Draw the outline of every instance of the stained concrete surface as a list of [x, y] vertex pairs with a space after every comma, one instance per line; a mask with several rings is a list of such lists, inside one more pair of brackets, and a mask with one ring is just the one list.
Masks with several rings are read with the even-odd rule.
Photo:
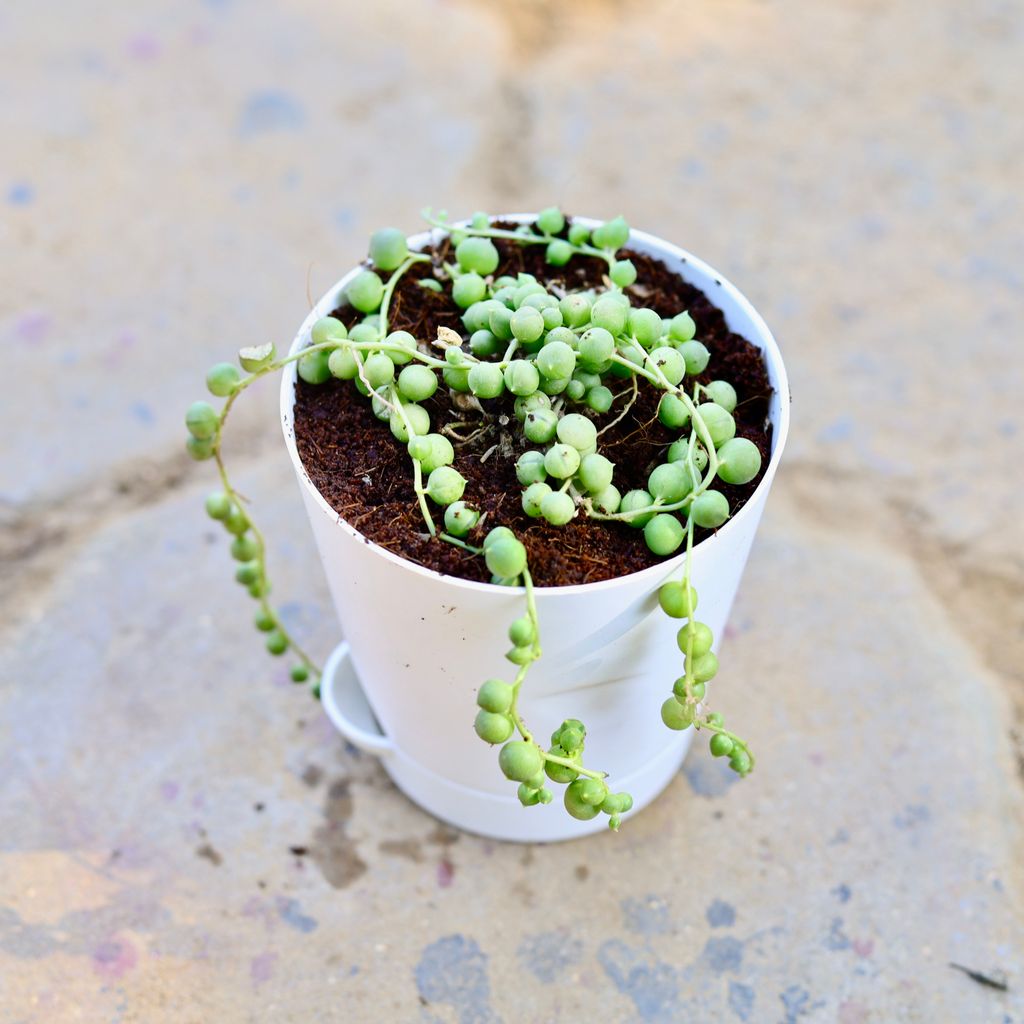
[[[714, 4], [187, 2], [7, 5], [0, 14], [0, 119], [7, 142], [0, 180], [6, 272], [0, 317], [7, 376], [0, 472], [4, 586], [0, 595], [0, 1017], [14, 1022], [111, 1021], [671, 1021], [1024, 1021], [1021, 846], [1022, 575], [1021, 404], [1021, 85], [1024, 14], [1015, 4], [724, 2]], [[743, 785], [698, 752], [657, 803], [613, 835], [557, 846], [508, 846], [448, 831], [398, 795], [372, 759], [352, 752], [255, 643], [224, 552], [199, 511], [210, 471], [181, 457], [181, 416], [207, 365], [253, 339], [287, 342], [309, 303], [364, 251], [366, 234], [384, 222], [416, 229], [418, 207], [524, 209], [552, 203], [599, 216], [618, 213], [701, 254], [744, 289], [777, 331], [794, 390], [794, 435], [749, 566], [724, 653], [720, 706], [749, 733], [760, 767]], [[325, 653], [338, 636], [276, 426], [271, 385], [240, 407], [231, 446], [240, 481], [275, 540], [276, 591], [309, 647]], [[1008, 993], [983, 986], [948, 964], [1006, 975]]]

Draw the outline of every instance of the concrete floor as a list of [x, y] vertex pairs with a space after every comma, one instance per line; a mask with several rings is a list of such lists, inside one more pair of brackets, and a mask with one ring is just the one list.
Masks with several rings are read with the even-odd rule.
[[[2, 408], [0, 650], [0, 1018], [9, 1022], [408, 1021], [422, 1022], [1024, 1022], [1021, 721], [1024, 693], [1021, 295], [1024, 11], [1002, 0], [970, 4], [724, 0], [716, 3], [291, 1], [15, 4], [0, 11], [0, 120], [8, 143], [0, 169], [0, 233], [7, 243], [0, 323], [7, 388]], [[757, 774], [737, 786], [706, 753], [695, 753], [665, 795], [617, 834], [552, 847], [503, 845], [447, 831], [397, 794], [373, 759], [346, 750], [320, 712], [263, 655], [200, 504], [212, 474], [181, 456], [182, 415], [208, 364], [255, 340], [288, 341], [309, 303], [363, 253], [368, 232], [386, 222], [417, 228], [419, 206], [525, 210], [553, 202], [600, 217], [618, 213], [703, 255], [745, 290], [775, 329], [790, 364], [795, 430], [741, 591], [723, 660], [721, 708], [742, 722], [760, 756]], [[273, 385], [254, 392], [235, 422], [233, 462], [276, 541], [274, 569], [292, 623], [320, 654], [339, 637], [277, 427]], [[1008, 993], [983, 986], [948, 964], [1006, 975]]]

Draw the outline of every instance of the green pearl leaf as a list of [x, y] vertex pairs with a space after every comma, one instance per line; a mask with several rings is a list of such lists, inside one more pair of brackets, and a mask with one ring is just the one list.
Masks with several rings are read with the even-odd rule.
[[275, 345], [271, 343], [261, 345], [244, 347], [239, 349], [238, 356], [239, 362], [243, 369], [250, 373], [255, 373], [266, 368], [273, 359], [275, 354]]

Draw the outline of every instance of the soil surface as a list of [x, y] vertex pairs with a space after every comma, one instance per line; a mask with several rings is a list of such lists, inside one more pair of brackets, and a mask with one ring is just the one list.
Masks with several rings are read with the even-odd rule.
[[[298, 380], [294, 427], [298, 450], [309, 476], [331, 506], [347, 521], [376, 544], [442, 573], [485, 582], [490, 576], [483, 559], [427, 534], [414, 491], [409, 455], [350, 382], [332, 380], [317, 386]], [[649, 551], [639, 530], [622, 524], [596, 521], [580, 515], [560, 528], [524, 514], [513, 462], [531, 444], [517, 434], [511, 394], [483, 402], [488, 429], [465, 444], [452, 437], [456, 450], [455, 466], [467, 481], [464, 499], [487, 514], [484, 526], [509, 525], [526, 546], [534, 582], [541, 587], [602, 581], [640, 570], [663, 560]], [[769, 463], [771, 427], [766, 421], [771, 390], [760, 349], [727, 328], [722, 312], [701, 292], [660, 261], [628, 249], [621, 253], [638, 267], [637, 282], [627, 290], [634, 306], [647, 306], [668, 317], [687, 309], [697, 325], [696, 337], [710, 349], [710, 362], [699, 381], [726, 379], [737, 389], [737, 435], [751, 439], [762, 452], [762, 473]], [[600, 437], [599, 448], [616, 466], [615, 483], [622, 493], [642, 486], [678, 434], [663, 427], [655, 417], [660, 392], [642, 382], [639, 397], [626, 417]], [[440, 294], [416, 283], [453, 255], [447, 238], [433, 252], [435, 262], [414, 264], [395, 288], [389, 328], [407, 330], [422, 342], [435, 338], [439, 326], [451, 328], [469, 340], [447, 284]], [[564, 268], [546, 265], [543, 246], [495, 240], [502, 258], [496, 274], [533, 273], [540, 282], [569, 290], [602, 286], [603, 261], [576, 255]], [[477, 416], [458, 411], [444, 385], [424, 404], [430, 413], [432, 430]], [[608, 414], [590, 414], [600, 428], [620, 415], [631, 389], [628, 380], [609, 382], [617, 398]], [[734, 515], [760, 483], [760, 476], [743, 487], [715, 484], [728, 498]], [[362, 317], [344, 306], [333, 314], [350, 326]], [[466, 437], [481, 424], [455, 428]], [[435, 522], [441, 525], [442, 511], [435, 505]], [[698, 529], [696, 542], [708, 534]]]

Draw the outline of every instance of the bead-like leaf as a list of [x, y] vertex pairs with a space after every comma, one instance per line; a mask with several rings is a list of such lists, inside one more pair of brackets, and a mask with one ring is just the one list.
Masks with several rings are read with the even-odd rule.
[[437, 332], [437, 339], [431, 343], [439, 348], [458, 347], [462, 346], [462, 339], [460, 335], [448, 327], [443, 326], [439, 326]]
[[253, 373], [265, 368], [272, 360], [275, 354], [275, 347], [273, 343], [268, 343], [263, 345], [244, 347], [240, 349], [238, 355], [241, 366], [248, 372]]

